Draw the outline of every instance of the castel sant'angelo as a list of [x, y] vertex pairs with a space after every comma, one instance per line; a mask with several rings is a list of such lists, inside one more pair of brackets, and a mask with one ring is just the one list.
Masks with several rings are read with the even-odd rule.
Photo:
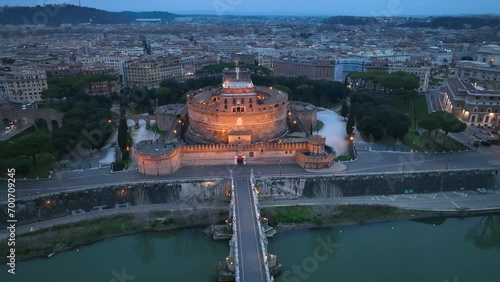
[[253, 85], [249, 71], [237, 69], [225, 69], [221, 87], [203, 89], [187, 94], [187, 105], [167, 105], [157, 109], [155, 118], [161, 130], [169, 131], [171, 137], [164, 139], [143, 141], [136, 144], [134, 148], [138, 171], [148, 175], [163, 175], [173, 173], [182, 166], [237, 164], [286, 164], [295, 163], [306, 169], [321, 169], [330, 167], [335, 157], [335, 151], [325, 144], [325, 136], [307, 134], [316, 123], [316, 107], [306, 103], [288, 102], [288, 94], [278, 89]]

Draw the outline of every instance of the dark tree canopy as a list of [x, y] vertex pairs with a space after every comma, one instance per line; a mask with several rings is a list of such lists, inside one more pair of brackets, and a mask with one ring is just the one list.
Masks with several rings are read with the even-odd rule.
[[418, 89], [420, 84], [420, 79], [415, 75], [409, 73], [403, 72], [385, 73], [387, 72], [351, 72], [348, 76], [352, 79], [358, 79], [371, 82], [384, 88], [391, 90], [399, 90], [397, 89], [411, 90]]
[[394, 107], [388, 99], [371, 93], [356, 93], [351, 96], [351, 113], [349, 114], [349, 118], [353, 117], [360, 132], [367, 136], [372, 136], [374, 140], [381, 140], [386, 134], [395, 140], [402, 139], [409, 130], [411, 124], [409, 115]]
[[345, 118], [344, 119], [348, 117], [349, 113], [349, 107], [346, 100], [344, 100], [341, 107], [340, 114], [340, 115]]
[[46, 153], [54, 151], [54, 146], [52, 141], [52, 137], [50, 133], [46, 131], [37, 131], [37, 132], [26, 135], [22, 137], [10, 145], [10, 150], [13, 156], [15, 156], [28, 159], [34, 167], [37, 167], [39, 161], [42, 156]]

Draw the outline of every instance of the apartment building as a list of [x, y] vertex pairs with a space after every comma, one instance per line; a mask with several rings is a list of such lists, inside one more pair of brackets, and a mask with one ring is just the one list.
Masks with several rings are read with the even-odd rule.
[[471, 82], [476, 82], [480, 84], [488, 89], [500, 90], [500, 67], [493, 64], [481, 62], [473, 61], [461, 61], [456, 64], [455, 70], [455, 75], [457, 78]]
[[419, 86], [418, 91], [421, 92], [425, 92], [428, 90], [431, 73], [431, 67], [413, 65], [399, 64], [389, 64], [388, 67], [388, 71], [389, 73], [398, 72], [404, 72], [408, 73], [413, 74], [419, 77], [420, 81], [419, 82]]
[[397, 64], [393, 64], [383, 61], [373, 60], [371, 64], [366, 67], [368, 72], [386, 72], [390, 73], [399, 72], [404, 72], [414, 74], [420, 78], [418, 92], [424, 92], [428, 90], [430, 80], [431, 72], [431, 67], [423, 66], [422, 64], [409, 62], [401, 63]]
[[68, 76], [72, 76], [81, 74], [83, 65], [79, 63], [73, 63], [58, 62], [54, 63], [47, 63], [38, 65], [39, 68], [45, 70], [48, 79]]
[[25, 103], [42, 101], [42, 92], [48, 88], [46, 72], [44, 70], [24, 68], [10, 71], [0, 71], [0, 96], [6, 97], [10, 102], [17, 103]]
[[332, 80], [334, 74], [335, 68], [334, 64], [328, 60], [305, 60], [291, 59], [286, 58], [282, 59], [274, 60], [273, 64], [274, 66], [274, 75], [279, 76], [284, 76], [293, 77], [304, 76], [313, 79], [319, 79]]
[[194, 76], [197, 70], [209, 64], [216, 63], [215, 59], [207, 56], [199, 58], [195, 56], [184, 57], [176, 56], [167, 56], [163, 57], [150, 57], [126, 62], [124, 68], [124, 78], [126, 85], [130, 87], [135, 86], [154, 87], [158, 87], [161, 81], [168, 78], [181, 79], [185, 79]]
[[115, 92], [117, 92], [116, 93], [120, 91], [120, 84], [118, 80], [107, 80], [103, 81], [95, 82], [90, 82], [85, 90], [86, 94], [94, 96], [99, 95], [109, 95]]

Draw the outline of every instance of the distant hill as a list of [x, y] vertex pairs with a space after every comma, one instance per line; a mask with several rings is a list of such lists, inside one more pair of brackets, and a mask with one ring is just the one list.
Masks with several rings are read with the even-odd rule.
[[325, 20], [324, 21], [325, 24], [340, 24], [349, 26], [362, 25], [367, 25], [376, 24], [378, 23], [376, 19], [372, 17], [365, 17], [345, 16], [335, 16], [329, 18]]
[[93, 8], [70, 5], [44, 5], [46, 6], [26, 7], [14, 7], [4, 6], [0, 14], [0, 25], [43, 24], [51, 26], [56, 26], [62, 24], [70, 24], [87, 23], [91, 22], [95, 24], [123, 24], [130, 23], [142, 18], [157, 18], [163, 21], [172, 21], [177, 15], [171, 13], [155, 11], [156, 12], [110, 12]]
[[490, 27], [500, 27], [500, 18], [497, 16], [465, 16], [463, 17], [436, 17], [432, 18], [420, 19], [414, 18], [399, 26], [408, 27], [431, 28], [435, 29], [439, 28], [450, 29], [475, 29], [487, 26]]

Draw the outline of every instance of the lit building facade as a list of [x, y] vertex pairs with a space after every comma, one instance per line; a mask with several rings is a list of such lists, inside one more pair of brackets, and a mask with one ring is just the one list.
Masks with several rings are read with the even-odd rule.
[[446, 85], [448, 89], [443, 98], [442, 105], [444, 109], [461, 119], [469, 125], [488, 126], [496, 126], [500, 124], [500, 91], [479, 90], [470, 83], [457, 78], [451, 78], [446, 81]]

